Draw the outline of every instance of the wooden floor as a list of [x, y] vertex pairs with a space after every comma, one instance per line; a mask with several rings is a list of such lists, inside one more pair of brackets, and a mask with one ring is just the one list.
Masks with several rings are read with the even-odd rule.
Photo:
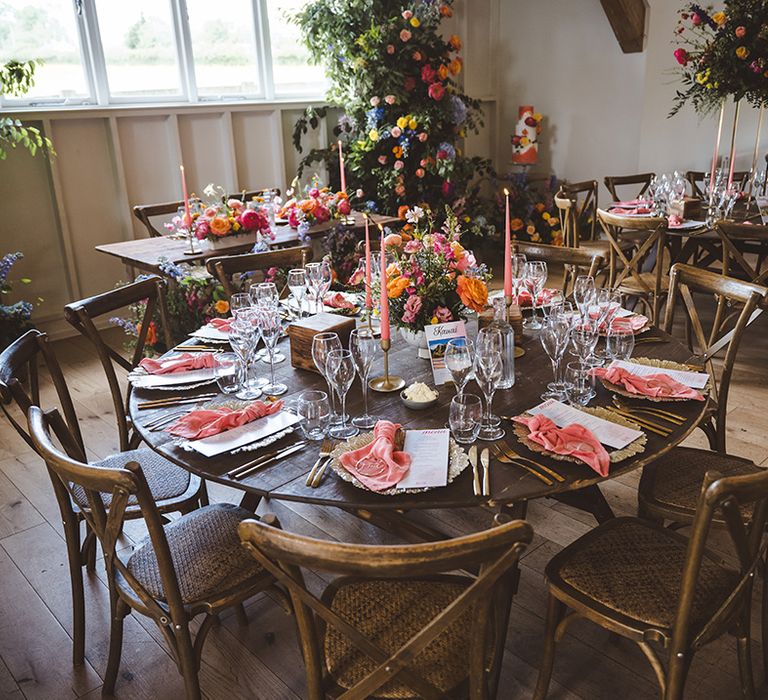
[[[108, 601], [103, 572], [86, 579], [87, 613], [87, 663], [78, 669], [71, 666], [71, 610], [65, 547], [55, 501], [42, 463], [16, 435], [5, 420], [0, 420], [0, 698], [99, 698], [108, 644]], [[248, 626], [230, 614], [210, 633], [203, 657], [201, 683], [206, 698], [246, 698], [268, 700], [305, 697], [304, 672], [291, 620], [269, 597], [259, 596], [248, 604]], [[555, 552], [594, 526], [590, 516], [551, 500], [532, 502], [528, 515], [536, 533], [534, 541], [522, 560], [522, 582], [512, 610], [500, 698], [530, 698], [535, 682], [542, 644], [545, 605], [544, 566]], [[560, 645], [550, 697], [565, 700], [658, 698], [654, 676], [640, 651], [631, 643], [614, 638], [585, 622], [576, 622]], [[768, 466], [768, 375], [768, 319], [764, 316], [750, 329], [734, 380], [729, 419], [729, 450]], [[159, 699], [183, 697], [183, 684], [157, 630], [145, 618], [128, 617], [117, 697]], [[55, 344], [72, 389], [89, 450], [100, 458], [117, 449], [109, 394], [100, 368], [89, 346], [79, 338]], [[336, 510], [270, 502], [259, 509], [277, 513], [285, 528], [320, 537], [361, 542], [391, 542], [391, 536]], [[740, 697], [735, 643], [727, 638], [703, 650], [693, 662], [686, 698], [727, 700]], [[491, 514], [480, 509], [455, 512], [436, 512], [423, 515], [456, 535], [488, 526]], [[604, 492], [617, 514], [635, 514], [638, 473], [604, 484]], [[238, 502], [238, 492], [212, 484], [212, 500]], [[133, 520], [126, 528], [126, 548], [143, 538], [142, 525]], [[761, 649], [758, 630], [753, 630], [755, 669], [762, 682]], [[704, 446], [703, 436], [695, 434], [688, 443]]]

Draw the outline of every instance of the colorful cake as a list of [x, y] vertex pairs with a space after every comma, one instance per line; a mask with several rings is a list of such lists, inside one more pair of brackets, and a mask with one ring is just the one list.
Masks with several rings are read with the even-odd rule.
[[541, 132], [542, 115], [534, 112], [533, 106], [525, 105], [519, 107], [519, 117], [512, 140], [512, 162], [521, 165], [531, 165], [537, 163], [538, 151], [538, 137]]

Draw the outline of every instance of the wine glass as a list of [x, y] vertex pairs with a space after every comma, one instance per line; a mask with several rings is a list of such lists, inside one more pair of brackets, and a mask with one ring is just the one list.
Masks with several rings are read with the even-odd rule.
[[230, 301], [230, 310], [233, 317], [236, 317], [237, 312], [242, 309], [249, 308], [253, 305], [249, 293], [243, 292], [231, 294]]
[[516, 304], [518, 301], [519, 289], [523, 280], [524, 270], [524, 266], [527, 259], [525, 254], [516, 253], [511, 256], [511, 274], [512, 280], [513, 294]]
[[541, 329], [542, 325], [537, 316], [536, 311], [538, 298], [544, 288], [547, 277], [547, 266], [546, 262], [540, 261], [528, 261], [524, 263], [523, 282], [524, 285], [531, 295], [532, 310], [530, 318], [526, 319], [524, 326], [532, 330], [537, 330]]
[[333, 349], [328, 353], [327, 362], [327, 369], [328, 377], [340, 399], [341, 405], [341, 423], [330, 428], [329, 433], [332, 437], [339, 439], [347, 439], [355, 435], [360, 431], [353, 425], [347, 425], [345, 407], [347, 393], [354, 380], [355, 374], [355, 365], [351, 350], [344, 349]]
[[335, 395], [333, 391], [333, 387], [327, 373], [327, 358], [331, 350], [336, 349], [341, 349], [342, 345], [338, 334], [334, 332], [325, 332], [316, 334], [313, 338], [312, 347], [312, 357], [316, 367], [328, 384], [328, 394], [330, 398], [331, 412], [330, 420], [331, 424], [339, 423], [342, 419], [336, 414], [335, 405]]
[[581, 275], [576, 278], [574, 283], [573, 294], [573, 298], [582, 317], [586, 316], [595, 293], [595, 281], [593, 276]]
[[[607, 334], [608, 329], [613, 325], [616, 316], [622, 305], [622, 299], [621, 295], [618, 291], [607, 288], [596, 289], [595, 301], [598, 329]], [[601, 350], [594, 353], [595, 357], [605, 360], [611, 359], [606, 350]]]
[[447, 343], [444, 359], [447, 368], [451, 374], [453, 381], [457, 389], [457, 394], [462, 395], [465, 387], [469, 380], [472, 373], [474, 349], [472, 341], [467, 338], [454, 338]]
[[287, 278], [287, 284], [291, 293], [297, 304], [297, 310], [296, 314], [298, 318], [303, 318], [303, 312], [302, 304], [307, 291], [307, 278], [306, 271], [302, 268], [290, 269]]
[[572, 326], [570, 337], [572, 346], [575, 354], [581, 361], [592, 366], [598, 366], [603, 363], [594, 355], [594, 351], [599, 339], [599, 333], [597, 320], [590, 317], [582, 319], [574, 326]]
[[458, 444], [470, 444], [477, 440], [482, 421], [482, 402], [479, 396], [472, 394], [457, 394], [452, 399], [449, 411], [449, 424], [453, 438]]
[[371, 330], [364, 327], [353, 329], [350, 335], [350, 349], [358, 375], [361, 381], [364, 404], [364, 413], [352, 419], [352, 424], [359, 428], [366, 429], [374, 428], [377, 418], [368, 414], [368, 379], [373, 361], [376, 355], [379, 344]]
[[606, 350], [610, 358], [620, 360], [629, 360], [634, 349], [635, 341], [634, 331], [629, 323], [623, 322], [619, 319], [620, 322], [614, 322], [612, 326], [608, 329], [606, 339]]
[[324, 260], [320, 262], [306, 264], [306, 268], [308, 279], [314, 295], [316, 313], [320, 313], [323, 309], [323, 299], [325, 294], [330, 288], [332, 280], [332, 270], [329, 262]]
[[275, 382], [274, 366], [275, 362], [275, 347], [282, 333], [282, 326], [279, 313], [276, 308], [262, 307], [259, 311], [257, 316], [260, 332], [266, 346], [269, 360], [270, 370], [270, 382], [263, 389], [264, 393], [273, 396], [278, 396], [288, 392], [287, 384]]
[[540, 340], [543, 347], [552, 362], [554, 381], [548, 384], [548, 390], [542, 395], [542, 399], [555, 399], [560, 400], [565, 397], [565, 384], [560, 377], [560, 365], [570, 338], [570, 321], [563, 315], [548, 317], [540, 333]]
[[237, 317], [230, 325], [229, 342], [240, 362], [241, 367], [240, 376], [241, 380], [239, 389], [235, 395], [238, 399], [251, 400], [261, 397], [262, 391], [254, 382], [249, 381], [250, 370], [252, 366], [253, 353], [258, 342], [259, 330], [252, 322], [250, 316], [251, 312], [241, 309]]
[[261, 282], [253, 284], [249, 287], [249, 295], [254, 306], [277, 306], [279, 297], [278, 291], [276, 285], [272, 282]]
[[491, 343], [482, 347], [478, 344], [475, 359], [474, 368], [476, 381], [486, 400], [485, 412], [479, 434], [480, 440], [498, 440], [504, 436], [505, 432], [498, 423], [494, 425], [491, 410], [493, 398], [497, 385], [502, 376], [502, 362], [500, 352], [491, 351]]
[[[502, 334], [498, 328], [490, 327], [485, 327], [478, 332], [476, 343], [476, 353], [475, 355], [476, 361], [479, 354], [481, 360], [486, 357], [499, 357], [501, 362], [502, 370], [502, 379], [504, 375], [503, 354], [502, 352], [504, 343]], [[502, 422], [498, 415], [490, 412], [487, 417], [486, 423], [494, 427], [499, 425]]]
[[302, 418], [301, 429], [307, 439], [315, 441], [320, 440], [326, 435], [331, 413], [328, 396], [325, 392], [317, 390], [308, 390], [299, 394], [296, 403], [296, 414]]

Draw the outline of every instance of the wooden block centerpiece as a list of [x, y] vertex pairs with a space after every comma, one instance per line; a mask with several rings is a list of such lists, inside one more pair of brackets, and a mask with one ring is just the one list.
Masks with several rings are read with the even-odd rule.
[[350, 335], [356, 324], [355, 319], [324, 312], [292, 322], [288, 327], [287, 331], [290, 343], [291, 363], [293, 367], [319, 373], [315, 365], [312, 355], [312, 343], [315, 335], [325, 332], [334, 332], [338, 334], [343, 347], [348, 347]]

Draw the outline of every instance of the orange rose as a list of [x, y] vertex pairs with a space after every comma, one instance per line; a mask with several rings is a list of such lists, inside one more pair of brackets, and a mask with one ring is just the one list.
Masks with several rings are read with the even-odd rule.
[[226, 314], [229, 310], [229, 302], [225, 300], [218, 300], [214, 306], [215, 311], [220, 314]]
[[462, 302], [466, 307], [478, 312], [482, 312], [487, 304], [488, 298], [488, 289], [484, 282], [481, 280], [460, 275], [457, 279], [457, 291]]
[[535, 209], [539, 212], [544, 212], [546, 207], [545, 206], [543, 203], [539, 203], [535, 205]]
[[458, 51], [462, 48], [462, 44], [461, 40], [459, 36], [454, 34], [449, 38], [449, 43], [454, 50]]
[[406, 213], [409, 211], [409, 207], [407, 205], [403, 205], [398, 208], [398, 218], [404, 221], [406, 217]]
[[449, 71], [447, 66], [443, 64], [441, 64], [438, 69], [438, 74], [441, 80], [445, 80], [448, 76]]
[[449, 67], [450, 70], [453, 75], [457, 75], [461, 72], [462, 64], [460, 60], [455, 59], [450, 62]]
[[387, 284], [387, 294], [390, 299], [398, 298], [410, 284], [410, 279], [403, 276], [392, 279], [390, 279]]
[[224, 236], [231, 230], [231, 224], [228, 218], [220, 216], [215, 216], [210, 222], [210, 228], [212, 233], [217, 236]]
[[402, 246], [402, 237], [397, 234], [388, 234], [384, 239], [383, 243], [385, 248], [393, 247], [398, 248]]
[[441, 16], [446, 17], [451, 17], [453, 16], [453, 12], [449, 5], [441, 5], [440, 8], [440, 12]]
[[[154, 345], [157, 341], [157, 335], [154, 321], [151, 321], [147, 331], [147, 335], [145, 340], [145, 344], [149, 346]], [[142, 323], [137, 323], [136, 331], [139, 336], [141, 335]]]
[[520, 230], [524, 227], [524, 223], [522, 219], [518, 218], [515, 218], [510, 221], [511, 230], [516, 231]]

